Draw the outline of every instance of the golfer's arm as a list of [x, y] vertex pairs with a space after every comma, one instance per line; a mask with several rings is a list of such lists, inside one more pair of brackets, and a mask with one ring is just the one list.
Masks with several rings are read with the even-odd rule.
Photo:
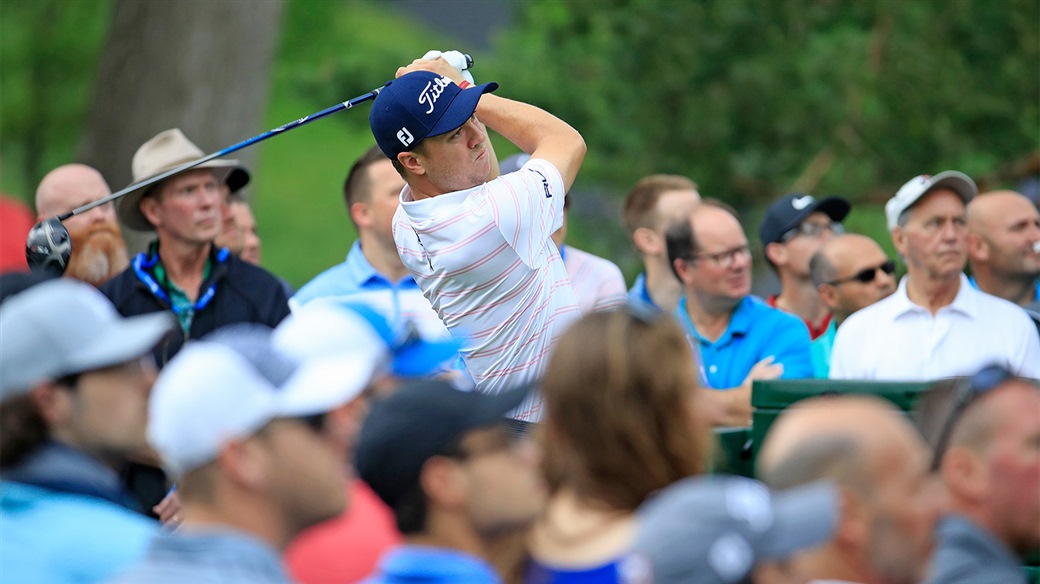
[[564, 121], [535, 106], [485, 93], [480, 100], [476, 113], [479, 120], [533, 157], [549, 161], [557, 168], [563, 179], [565, 190], [570, 190], [586, 153], [586, 145], [580, 134]]

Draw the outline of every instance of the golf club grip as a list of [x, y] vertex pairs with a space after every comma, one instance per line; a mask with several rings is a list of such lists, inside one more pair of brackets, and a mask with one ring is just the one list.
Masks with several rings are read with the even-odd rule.
[[365, 94], [288, 123], [188, 163], [169, 170], [155, 176], [129, 186], [117, 192], [57, 216], [58, 220], [62, 221], [114, 200], [128, 193], [143, 187], [149, 186], [176, 174], [183, 172], [211, 160], [222, 157], [277, 135], [338, 112], [349, 109], [361, 103], [374, 99], [383, 88], [379, 87]]

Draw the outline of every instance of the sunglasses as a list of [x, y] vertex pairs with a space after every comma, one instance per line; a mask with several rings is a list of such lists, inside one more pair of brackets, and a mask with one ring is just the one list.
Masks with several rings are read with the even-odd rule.
[[867, 268], [847, 277], [834, 280], [825, 283], [829, 285], [836, 286], [841, 284], [855, 281], [866, 284], [875, 281], [878, 269], [888, 275], [895, 274], [895, 261], [889, 260], [876, 267]]
[[938, 470], [949, 444], [952, 433], [957, 423], [969, 406], [981, 396], [1001, 385], [1013, 377], [1012, 373], [1000, 365], [991, 365], [984, 368], [960, 384], [956, 389], [954, 404], [941, 428], [936, 443], [930, 468], [933, 472]]

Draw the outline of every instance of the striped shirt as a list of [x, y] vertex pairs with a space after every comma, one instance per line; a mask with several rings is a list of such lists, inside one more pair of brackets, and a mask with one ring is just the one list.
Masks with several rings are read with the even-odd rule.
[[585, 313], [600, 310], [607, 310], [624, 306], [627, 302], [627, 292], [623, 275], [618, 266], [609, 260], [570, 246], [561, 246], [561, 253], [580, 312]]
[[[519, 170], [475, 187], [416, 201], [407, 185], [402, 191], [400, 205], [394, 217], [393, 232], [401, 259], [447, 328], [464, 343], [461, 352], [479, 390], [492, 393], [537, 380], [544, 370], [551, 348], [568, 324], [580, 315], [562, 259], [550, 235], [562, 225], [565, 190], [559, 171], [546, 160], [532, 159]], [[513, 414], [518, 420], [535, 421], [541, 417], [541, 398], [533, 394]]]

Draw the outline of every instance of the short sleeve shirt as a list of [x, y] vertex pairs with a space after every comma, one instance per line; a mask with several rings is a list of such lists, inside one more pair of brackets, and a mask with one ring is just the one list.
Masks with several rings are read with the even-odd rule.
[[934, 316], [926, 309], [912, 302], [908, 297], [906, 277], [892, 295], [849, 316], [837, 330], [831, 357], [830, 378], [843, 379], [917, 381], [973, 374], [986, 365], [999, 364], [1024, 377], [1040, 378], [1040, 338], [1031, 320], [1019, 306], [973, 288], [962, 274], [958, 293], [950, 305], [940, 308]]
[[685, 295], [680, 301], [675, 313], [677, 319], [682, 325], [692, 346], [700, 352], [704, 375], [709, 386], [718, 389], [729, 389], [740, 385], [757, 362], [769, 356], [774, 356], [774, 363], [784, 364], [783, 379], [811, 378], [814, 374], [810, 352], [810, 339], [807, 329], [799, 318], [770, 307], [760, 300], [752, 296], [747, 296], [738, 304], [731, 317], [728, 327], [716, 341], [712, 342], [705, 338], [697, 331], [688, 315]]
[[[567, 325], [580, 315], [564, 264], [550, 235], [562, 225], [564, 186], [558, 170], [546, 160], [530, 159], [521, 169], [472, 188], [414, 201], [408, 185], [401, 192], [401, 202], [393, 222], [394, 237], [401, 259], [447, 328], [463, 343], [461, 354], [479, 390], [491, 393], [537, 380], [543, 372], [550, 350]], [[532, 421], [540, 418], [540, 398], [534, 394], [513, 415], [518, 419]]]

